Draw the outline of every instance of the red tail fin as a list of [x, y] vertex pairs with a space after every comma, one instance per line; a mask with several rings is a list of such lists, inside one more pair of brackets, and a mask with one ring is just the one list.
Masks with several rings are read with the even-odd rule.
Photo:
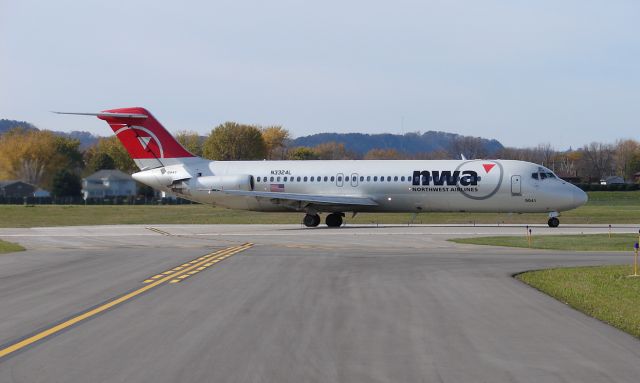
[[101, 119], [104, 120], [109, 124], [120, 141], [134, 160], [153, 160], [151, 161], [135, 161], [140, 165], [146, 163], [149, 165], [156, 160], [160, 163], [159, 167], [165, 165], [163, 159], [194, 157], [195, 156], [182, 147], [182, 146], [146, 109], [137, 107], [106, 110], [96, 116]]

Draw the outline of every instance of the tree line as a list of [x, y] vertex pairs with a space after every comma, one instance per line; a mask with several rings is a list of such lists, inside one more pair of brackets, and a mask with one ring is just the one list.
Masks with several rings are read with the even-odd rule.
[[[548, 166], [562, 177], [571, 177], [586, 183], [596, 182], [609, 175], [620, 175], [626, 180], [633, 180], [635, 172], [640, 172], [640, 143], [632, 139], [620, 140], [612, 144], [594, 142], [577, 149], [558, 151], [548, 143], [529, 148], [503, 148], [494, 153], [488, 153], [483, 138], [459, 136], [452, 140], [449, 148], [428, 152], [411, 154], [392, 148], [375, 148], [362, 155], [348, 150], [344, 143], [334, 141], [321, 143], [312, 147], [302, 146], [293, 146], [290, 132], [281, 126], [263, 126], [226, 122], [213, 128], [208, 135], [203, 137], [192, 131], [180, 131], [175, 138], [188, 150], [195, 155], [214, 160], [305, 160], [376, 159], [391, 160], [414, 159], [458, 159], [462, 156], [468, 159], [488, 158], [524, 160]], [[12, 129], [0, 136], [0, 180], [19, 179], [50, 191], [55, 196], [68, 196], [79, 195], [81, 178], [102, 169], [118, 169], [129, 174], [138, 170], [133, 161], [115, 136], [100, 138], [96, 144], [84, 150], [80, 150], [80, 142], [76, 139], [60, 136], [46, 130], [38, 130], [29, 127]]]

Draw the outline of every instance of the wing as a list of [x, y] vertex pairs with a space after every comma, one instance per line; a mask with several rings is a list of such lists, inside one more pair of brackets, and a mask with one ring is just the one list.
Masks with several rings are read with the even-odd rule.
[[368, 197], [350, 196], [319, 195], [294, 193], [274, 192], [253, 191], [233, 190], [220, 190], [220, 192], [231, 195], [254, 197], [302, 202], [327, 205], [340, 205], [363, 206], [375, 206], [379, 205], [375, 201]]

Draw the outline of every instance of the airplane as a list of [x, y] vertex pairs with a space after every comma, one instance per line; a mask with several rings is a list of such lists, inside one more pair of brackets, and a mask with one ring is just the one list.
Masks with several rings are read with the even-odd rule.
[[548, 213], [548, 227], [558, 227], [560, 212], [576, 208], [588, 202], [587, 194], [577, 187], [561, 179], [544, 166], [524, 161], [481, 159], [443, 160], [336, 160], [282, 161], [211, 161], [194, 155], [188, 151], [143, 107], [108, 109], [98, 113], [80, 113], [58, 112], [54, 113], [96, 116], [108, 123], [140, 170], [132, 175], [134, 179], [155, 189], [173, 193], [182, 198], [204, 204], [216, 205], [228, 208], [262, 212], [293, 211], [304, 213], [303, 224], [307, 227], [317, 227], [321, 222], [320, 213], [327, 213], [325, 222], [328, 227], [341, 227], [346, 213], [389, 212], [423, 213], [428, 212], [469, 212]]

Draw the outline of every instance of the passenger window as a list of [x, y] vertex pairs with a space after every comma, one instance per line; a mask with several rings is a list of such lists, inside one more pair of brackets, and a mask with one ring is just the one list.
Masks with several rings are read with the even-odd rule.
[[285, 182], [287, 182], [288, 178], [288, 177], [285, 176], [283, 180]]
[[278, 183], [280, 181], [281, 179], [281, 178], [279, 175], [277, 178]]
[[388, 182], [392, 181], [391, 180], [391, 176], [388, 176], [387, 179]]
[[312, 175], [310, 178], [310, 182], [313, 182], [314, 181], [314, 177]]
[[349, 176], [345, 176], [345, 182], [349, 182], [350, 181], [350, 177]]
[[337, 179], [339, 183], [340, 182], [342, 181], [342, 177], [340, 176], [339, 175]]
[[363, 182], [364, 180], [364, 176], [360, 176], [360, 182]]
[[317, 182], [321, 182], [322, 178], [323, 177], [318, 176], [316, 180]]
[[368, 182], [371, 180], [371, 176], [367, 176], [366, 179], [367, 183]]
[[380, 178], [380, 182], [384, 182], [385, 178], [386, 177], [382, 176]]
[[335, 181], [335, 177], [333, 176], [331, 176], [330, 179], [331, 182], [334, 182]]
[[327, 182], [328, 181], [328, 177], [326, 176], [324, 176], [324, 182]]
[[301, 181], [301, 177], [299, 175], [297, 178], [297, 182], [300, 182]]
[[261, 178], [262, 177], [257, 177], [257, 182], [260, 182]]
[[303, 179], [304, 182], [307, 182], [308, 178], [306, 175]]
[[401, 176], [401, 180], [400, 178], [401, 182], [403, 182], [405, 181], [405, 177], [403, 176]]
[[274, 177], [272, 175], [270, 178], [271, 183], [272, 182], [274, 181]]
[[398, 181], [398, 176], [394, 176], [394, 181], [398, 182], [396, 181]]
[[373, 177], [374, 182], [376, 182], [378, 179], [378, 177], [376, 176]]

